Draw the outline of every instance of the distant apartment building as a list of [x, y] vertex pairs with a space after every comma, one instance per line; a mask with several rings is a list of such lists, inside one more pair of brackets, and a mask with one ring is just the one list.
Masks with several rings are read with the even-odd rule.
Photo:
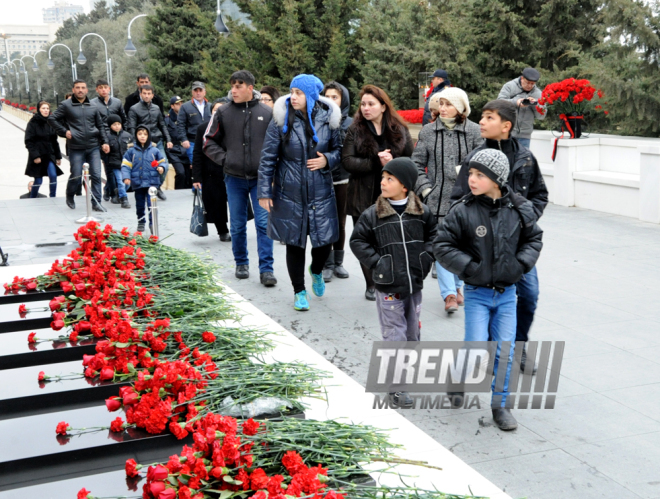
[[75, 15], [84, 13], [83, 5], [73, 5], [63, 1], [56, 1], [53, 7], [46, 8], [42, 9], [43, 17], [43, 22], [47, 24], [62, 24], [65, 20], [75, 16]]
[[[18, 52], [22, 55], [33, 55], [39, 50], [43, 49], [44, 46], [54, 41], [56, 32], [59, 27], [57, 24], [47, 24], [45, 25], [0, 25], [0, 33], [7, 38], [7, 44], [10, 54]], [[0, 39], [0, 53], [4, 58], [5, 54], [5, 48], [4, 41]]]
[[[90, 0], [89, 4], [90, 6], [90, 11], [95, 9], [97, 3], [98, 3], [102, 0]], [[115, 4], [115, 0], [106, 0], [106, 6], [108, 9], [112, 8]]]

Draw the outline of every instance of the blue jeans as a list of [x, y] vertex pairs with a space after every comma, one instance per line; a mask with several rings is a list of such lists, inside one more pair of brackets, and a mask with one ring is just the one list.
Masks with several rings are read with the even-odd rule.
[[523, 275], [516, 285], [517, 303], [517, 316], [516, 341], [522, 341], [527, 342], [529, 338], [529, 332], [533, 321], [539, 294], [539, 284], [537, 270], [535, 266], [531, 271]]
[[190, 147], [186, 150], [185, 150], [190, 162], [189, 164], [192, 164], [193, 160], [193, 153], [195, 145], [196, 144], [192, 141], [189, 141], [190, 145]]
[[[56, 197], [57, 181], [57, 172], [55, 164], [51, 161], [50, 161], [47, 168], [47, 173], [49, 180], [49, 197]], [[30, 198], [37, 198], [40, 186], [42, 185], [43, 179], [42, 177], [35, 177], [32, 188], [30, 194]]]
[[445, 269], [436, 261], [437, 278], [443, 301], [450, 295], [454, 295], [457, 296], [458, 291], [463, 286], [463, 282], [455, 275]]
[[71, 169], [71, 174], [67, 183], [66, 193], [67, 197], [74, 197], [80, 187], [82, 180], [82, 166], [85, 162], [89, 163], [89, 167], [91, 183], [92, 204], [101, 204], [102, 198], [101, 166], [100, 149], [97, 147], [85, 150], [69, 149], [69, 158]]
[[[163, 173], [161, 175], [160, 173], [160, 178], [161, 184], [164, 182], [168, 171], [169, 165], [167, 160], [167, 156], [165, 151], [163, 141], [161, 140], [157, 143], [157, 147], [161, 153], [163, 158], [165, 158], [165, 160], [161, 165], [164, 169]], [[159, 185], [158, 188], [160, 187]]]
[[225, 179], [230, 217], [230, 232], [232, 239], [232, 249], [236, 265], [249, 265], [247, 245], [247, 230], [248, 204], [251, 200], [254, 212], [259, 261], [259, 273], [273, 272], [273, 241], [267, 235], [268, 212], [259, 205], [257, 194], [257, 179], [248, 180], [226, 175]]
[[127, 197], [125, 186], [123, 182], [121, 169], [112, 169], [112, 176], [116, 183], [118, 192], [119, 199]]
[[[464, 289], [465, 301], [465, 341], [497, 341], [496, 357], [494, 365], [494, 376], [492, 384], [493, 396], [493, 401], [496, 406], [505, 407], [507, 397], [509, 392], [509, 380], [515, 346], [516, 322], [516, 292], [514, 284], [508, 287], [502, 293], [489, 288], [473, 286], [466, 284]], [[495, 381], [496, 381], [502, 342], [510, 342], [510, 347], [503, 389], [495, 391]]]
[[[152, 208], [151, 207], [151, 202], [150, 197], [148, 193], [149, 187], [142, 188], [134, 189], [136, 206], [136, 210], [138, 221], [138, 223], [145, 223], [148, 221], [145, 217], [145, 203], [148, 209]], [[151, 217], [151, 213], [149, 211], [148, 223], [151, 228], [152, 222]]]
[[517, 139], [520, 144], [529, 149], [531, 141], [531, 139], [529, 138], [519, 138]]

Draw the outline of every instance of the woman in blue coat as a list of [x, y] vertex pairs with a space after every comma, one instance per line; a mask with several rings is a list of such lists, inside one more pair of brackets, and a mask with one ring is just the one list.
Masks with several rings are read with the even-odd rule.
[[305, 249], [308, 235], [312, 244], [312, 261], [309, 269], [312, 279], [312, 291], [317, 296], [322, 296], [326, 288], [322, 275], [323, 266], [331, 251], [331, 246], [339, 237], [337, 210], [333, 186], [332, 171], [340, 166], [342, 144], [340, 127], [341, 121], [341, 109], [330, 100], [319, 95], [324, 86], [320, 80], [312, 75], [300, 74], [293, 79], [290, 86], [291, 94], [278, 98], [273, 110], [273, 117], [265, 137], [259, 169], [258, 194], [260, 205], [269, 212], [268, 237], [287, 244], [286, 258], [288, 270], [295, 293], [294, 308], [302, 312], [309, 309], [308, 295], [305, 289]]

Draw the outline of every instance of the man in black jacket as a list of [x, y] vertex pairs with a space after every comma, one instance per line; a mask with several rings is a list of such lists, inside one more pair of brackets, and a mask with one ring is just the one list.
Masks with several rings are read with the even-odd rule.
[[[153, 86], [145, 85], [141, 89], [141, 101], [131, 107], [128, 114], [127, 129], [135, 141], [135, 133], [137, 126], [142, 125], [149, 128], [151, 140], [156, 144], [157, 148], [161, 151], [163, 158], [167, 157], [163, 140], [165, 140], [168, 149], [173, 147], [172, 141], [165, 123], [162, 111], [152, 102], [154, 94]], [[161, 176], [161, 186], [166, 177], [168, 169], [168, 164], [166, 160], [162, 165], [164, 170]], [[165, 200], [167, 199], [159, 186], [158, 191], [158, 199]]]
[[[124, 110], [127, 117], [130, 109], [130, 108], [141, 100], [140, 91], [141, 86], [146, 85], [151, 85], [150, 78], [146, 73], [140, 73], [137, 78], [137, 90], [133, 93], [127, 96], [124, 105]], [[155, 105], [159, 107], [161, 114], [164, 114], [164, 109], [163, 102], [162, 98], [157, 95], [154, 95], [152, 100]]]
[[191, 165], [192, 164], [195, 141], [197, 129], [199, 125], [210, 117], [211, 110], [211, 106], [205, 98], [206, 92], [204, 83], [197, 81], [192, 83], [192, 99], [182, 105], [179, 111], [177, 123], [178, 136], [181, 138], [182, 146], [187, 152]]
[[442, 69], [438, 69], [432, 74], [431, 85], [432, 90], [426, 99], [424, 108], [422, 125], [426, 125], [431, 121], [432, 115], [430, 108], [430, 99], [432, 95], [451, 85], [451, 83], [447, 72]]
[[53, 114], [48, 118], [48, 122], [60, 137], [68, 138], [69, 159], [71, 167], [71, 174], [67, 184], [66, 193], [66, 203], [71, 209], [75, 209], [74, 197], [82, 182], [82, 168], [84, 162], [88, 163], [92, 184], [92, 204], [95, 211], [106, 211], [101, 204], [102, 195], [101, 182], [101, 162], [100, 155], [101, 149], [106, 155], [109, 151], [107, 127], [98, 108], [91, 104], [87, 96], [88, 90], [84, 80], [74, 80], [72, 98], [61, 102]]
[[254, 91], [255, 78], [249, 71], [242, 70], [234, 73], [230, 78], [231, 90], [231, 98], [229, 103], [222, 106], [216, 111], [205, 133], [203, 148], [205, 154], [215, 163], [223, 167], [231, 221], [230, 230], [232, 241], [232, 249], [236, 265], [235, 275], [239, 279], [247, 279], [249, 275], [249, 263], [247, 247], [247, 229], [248, 203], [252, 201], [257, 238], [260, 276], [261, 283], [268, 287], [274, 286], [277, 282], [273, 272], [273, 242], [267, 235], [268, 212], [259, 205], [257, 194], [258, 171], [263, 143], [272, 114], [271, 108], [260, 102], [260, 94]]
[[[451, 195], [451, 200], [455, 201], [469, 193], [468, 178], [469, 162], [476, 153], [487, 148], [501, 150], [506, 156], [509, 162], [508, 189], [521, 195], [532, 203], [537, 219], [541, 217], [548, 202], [548, 193], [538, 163], [530, 150], [520, 145], [517, 139], [510, 137], [511, 130], [515, 127], [517, 110], [515, 105], [505, 100], [495, 100], [487, 103], [482, 110], [482, 118], [480, 122], [481, 134], [486, 140], [483, 145], [478, 147], [465, 157]], [[539, 293], [538, 273], [535, 266], [516, 284], [517, 302], [517, 318], [516, 341], [527, 341], [537, 305]], [[523, 370], [526, 360], [526, 349], [520, 362]]]
[[191, 168], [191, 164], [186, 151], [181, 145], [182, 140], [178, 133], [177, 124], [178, 124], [179, 114], [183, 101], [180, 96], [173, 96], [170, 100], [170, 109], [169, 113], [165, 118], [165, 122], [173, 144], [172, 148], [167, 149], [168, 161], [175, 170], [175, 189], [182, 189], [187, 187], [191, 187], [192, 183], [191, 179], [192, 175]]

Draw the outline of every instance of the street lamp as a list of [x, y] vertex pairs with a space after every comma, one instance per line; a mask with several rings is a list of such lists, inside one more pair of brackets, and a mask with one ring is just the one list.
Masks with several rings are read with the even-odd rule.
[[77, 78], [77, 74], [76, 67], [73, 61], [72, 51], [67, 45], [60, 43], [52, 45], [49, 49], [48, 54], [48, 61], [47, 66], [49, 70], [53, 70], [55, 66], [52, 60], [51, 56], [51, 52], [54, 47], [59, 46], [65, 47], [69, 51], [71, 64], [72, 74], [72, 81], [75, 81]]
[[229, 31], [223, 20], [220, 7], [220, 0], [217, 0], [217, 17], [215, 23], [215, 27], [217, 31], [225, 37], [229, 35]]
[[29, 85], [29, 80], [27, 68], [22, 60], [27, 57], [32, 58], [34, 62], [33, 67], [33, 71], [38, 71], [38, 68], [39, 69], [37, 65], [36, 60], [33, 56], [28, 54], [20, 58], [20, 60], [23, 65], [23, 72], [25, 76], [25, 82], [26, 90], [28, 97], [28, 102], [30, 102], [31, 98], [30, 90]]
[[79, 44], [79, 55], [77, 59], [78, 63], [85, 65], [87, 60], [84, 55], [82, 51], [82, 41], [88, 36], [97, 36], [103, 41], [105, 50], [106, 63], [106, 67], [107, 77], [110, 88], [110, 96], [113, 97], [113, 91], [112, 68], [111, 61], [108, 57], [107, 45], [105, 39], [100, 35], [96, 33], [87, 33], [81, 37]]
[[128, 37], [127, 44], [124, 50], [125, 54], [130, 57], [134, 56], [138, 52], [132, 41], [130, 32], [131, 24], [137, 19], [141, 17], [146, 17], [146, 14], [140, 14], [135, 17], [129, 22], [128, 27]]

